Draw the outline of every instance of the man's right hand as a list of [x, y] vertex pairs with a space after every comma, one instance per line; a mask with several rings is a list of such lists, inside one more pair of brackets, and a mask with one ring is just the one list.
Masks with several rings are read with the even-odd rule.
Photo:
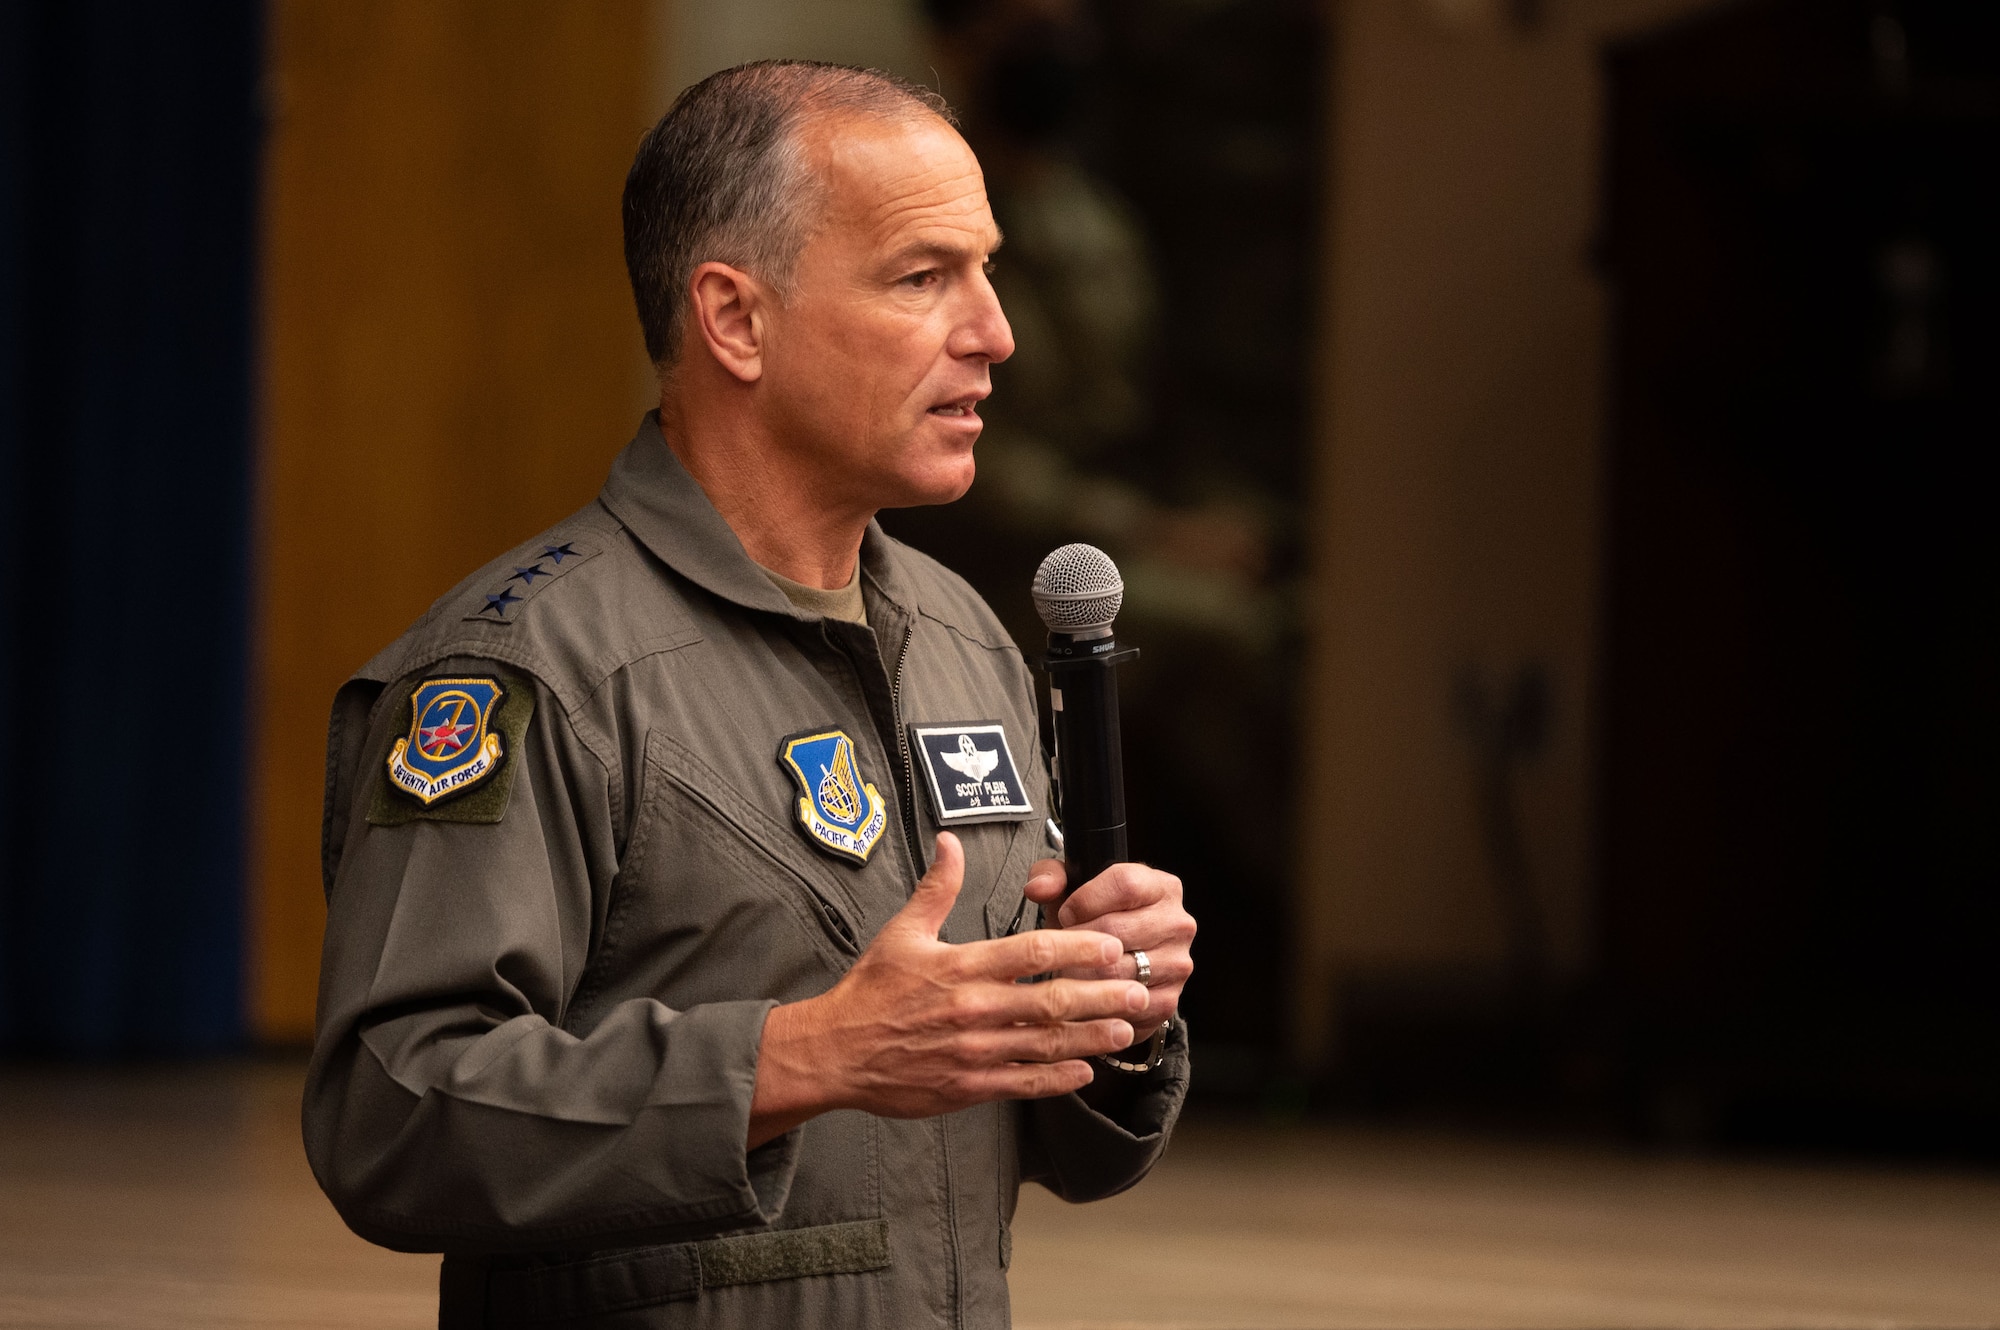
[[1063, 969], [1109, 967], [1123, 952], [1122, 944], [1109, 934], [1085, 930], [1037, 930], [1005, 938], [954, 945], [937, 940], [962, 886], [964, 851], [954, 834], [941, 833], [933, 866], [845, 977], [823, 996], [773, 1008], [764, 1025], [747, 1144], [752, 1149], [822, 1112], [848, 1107], [898, 1119], [932, 1116], [990, 1100], [1054, 1096], [1081, 1089], [1093, 1079], [1087, 1056], [1124, 1049], [1133, 1042], [1132, 1017], [1147, 1007], [1148, 991], [1135, 981], [1059, 979], [1020, 985], [1016, 979]]

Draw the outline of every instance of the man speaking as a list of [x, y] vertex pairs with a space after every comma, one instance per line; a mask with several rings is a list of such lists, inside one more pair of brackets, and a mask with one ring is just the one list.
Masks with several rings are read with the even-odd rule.
[[[303, 1110], [307, 1151], [320, 1183], [356, 1233], [397, 1250], [442, 1251], [443, 1326], [1006, 1326], [1010, 1220], [1023, 1178], [1083, 1201], [1131, 1187], [1161, 1153], [1187, 1085], [1186, 1034], [1175, 1016], [1195, 927], [1173, 876], [1120, 864], [1063, 898], [1031, 678], [1015, 645], [966, 583], [873, 525], [879, 508], [951, 502], [970, 486], [990, 368], [1014, 346], [986, 273], [998, 243], [978, 165], [935, 96], [877, 73], [783, 61], [735, 68], [691, 88], [644, 140], [625, 187], [625, 256], [662, 395], [592, 505], [474, 574], [340, 689], [331, 718], [323, 859], [329, 906], [317, 1039]], [[947, 756], [981, 772], [974, 800]]]

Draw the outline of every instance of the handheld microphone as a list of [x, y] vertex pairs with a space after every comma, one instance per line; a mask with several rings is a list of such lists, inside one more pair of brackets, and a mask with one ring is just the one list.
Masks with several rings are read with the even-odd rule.
[[1032, 601], [1050, 633], [1044, 664], [1048, 671], [1055, 733], [1055, 775], [1068, 889], [1073, 891], [1112, 864], [1128, 859], [1116, 665], [1137, 656], [1136, 649], [1120, 648], [1111, 629], [1125, 590], [1116, 566], [1102, 551], [1080, 542], [1055, 549], [1040, 565], [1032, 585]]

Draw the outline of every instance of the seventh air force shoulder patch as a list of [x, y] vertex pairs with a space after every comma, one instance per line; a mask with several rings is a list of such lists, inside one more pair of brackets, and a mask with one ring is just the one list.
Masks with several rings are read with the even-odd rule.
[[393, 744], [387, 763], [389, 777], [397, 789], [426, 807], [474, 788], [500, 770], [506, 747], [494, 719], [506, 691], [495, 678], [439, 678], [422, 681], [412, 695], [410, 733]]
[[968, 823], [1025, 819], [1035, 814], [1008, 745], [1004, 726], [997, 721], [911, 725], [910, 742], [926, 781], [938, 822], [945, 827]]

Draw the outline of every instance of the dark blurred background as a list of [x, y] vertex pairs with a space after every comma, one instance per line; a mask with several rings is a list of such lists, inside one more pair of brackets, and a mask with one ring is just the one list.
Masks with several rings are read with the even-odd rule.
[[1754, 5], [1612, 53], [1604, 263], [1617, 292], [1600, 812], [1601, 976], [1622, 1091], [1642, 1098], [1662, 1130], [1764, 1139], [1994, 1149], [2000, 990], [1990, 980], [2000, 912], [1996, 800], [1996, 524], [1976, 479], [2000, 425], [2000, 207], [2000, 11], [1988, 5]]
[[1317, 8], [1304, 2], [1198, 6], [1029, 0], [929, 0], [925, 37], [982, 162], [1005, 243], [994, 280], [1021, 349], [996, 371], [974, 493], [956, 506], [886, 513], [883, 525], [971, 577], [1031, 652], [1046, 639], [1024, 578], [1048, 551], [1073, 539], [1095, 542], [1115, 557], [1129, 589], [1119, 631], [1142, 650], [1121, 680], [1134, 850], [1186, 879], [1202, 921], [1202, 999], [1192, 1007], [1220, 1090], [1255, 1093], [1284, 1052], [1286, 931], [1300, 760], [1294, 724], [1302, 636], [1296, 597], [1304, 571], [1303, 492], [1308, 473], [1323, 31]]
[[0, 1051], [19, 1058], [126, 1058], [297, 1046], [309, 1036], [320, 921], [316, 850], [324, 710], [337, 682], [469, 568], [591, 496], [650, 394], [619, 261], [616, 199], [635, 139], [687, 82], [737, 60], [787, 54], [879, 65], [941, 88], [961, 111], [1008, 239], [996, 278], [1021, 348], [999, 371], [974, 492], [952, 508], [886, 513], [885, 525], [971, 576], [1033, 654], [1028, 578], [1047, 549], [1080, 538], [1110, 550], [1128, 578], [1127, 756], [1137, 850], [1185, 877], [1203, 928], [1188, 1009], [1202, 1047], [1195, 1112], [1495, 1123], [1647, 1141], [1992, 1157], [2000, 1140], [2000, 1000], [1986, 956], [1996, 940], [1994, 531], [1974, 465], [1999, 435], [2000, 8], [1960, 0], [612, 0], [591, 4], [275, 0], [179, 18], [120, 0], [23, 0], [0, 10], [0, 461], [11, 570], [0, 657]]

